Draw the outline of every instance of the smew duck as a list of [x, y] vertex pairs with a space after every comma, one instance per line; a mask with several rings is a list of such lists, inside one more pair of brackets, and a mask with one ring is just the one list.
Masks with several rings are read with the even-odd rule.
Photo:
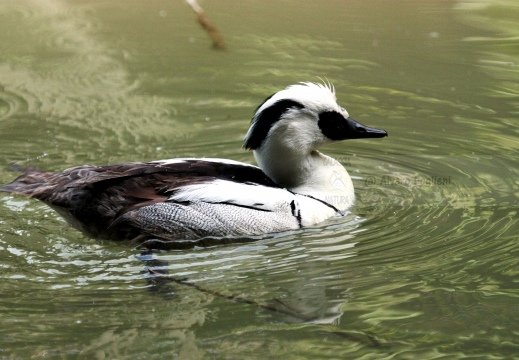
[[94, 238], [141, 241], [149, 239], [180, 240], [199, 239], [205, 237], [226, 237], [272, 233], [314, 225], [334, 216], [340, 216], [354, 203], [354, 189], [348, 172], [338, 161], [318, 151], [322, 145], [348, 139], [387, 137], [386, 131], [365, 126], [350, 118], [348, 112], [337, 103], [334, 89], [330, 84], [300, 83], [286, 88], [267, 98], [256, 110], [245, 138], [244, 149], [251, 149], [259, 167], [231, 160], [212, 158], [183, 158], [102, 166], [83, 165], [58, 172], [44, 172], [30, 168], [10, 184], [0, 187], [1, 191], [25, 195], [42, 201], [54, 209], [74, 227]]

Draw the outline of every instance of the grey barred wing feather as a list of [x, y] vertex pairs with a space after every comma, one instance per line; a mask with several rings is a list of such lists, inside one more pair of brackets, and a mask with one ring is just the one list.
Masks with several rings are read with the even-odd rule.
[[184, 186], [174, 191], [166, 201], [137, 208], [127, 212], [118, 218], [114, 224], [115, 227], [127, 229], [130, 227], [138, 229], [159, 238], [171, 240], [178, 239], [196, 239], [208, 236], [250, 236], [301, 228], [299, 215], [293, 211], [295, 196], [287, 190], [269, 187], [251, 182], [241, 183], [225, 180], [215, 180], [210, 182]]

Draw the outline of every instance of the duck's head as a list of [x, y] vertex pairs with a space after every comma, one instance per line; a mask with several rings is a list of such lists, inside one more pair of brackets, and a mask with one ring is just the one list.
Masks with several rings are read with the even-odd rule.
[[274, 148], [278, 150], [294, 151], [304, 156], [315, 150], [326, 143], [342, 140], [365, 138], [378, 138], [388, 136], [386, 131], [365, 126], [350, 118], [348, 112], [342, 107], [337, 102], [333, 86], [306, 82], [290, 86], [270, 96], [257, 108], [249, 129], [245, 137], [244, 147], [255, 152], [264, 152], [264, 148]]
[[[347, 111], [337, 104], [334, 88], [330, 85], [310, 83], [302, 83], [290, 86], [269, 97], [257, 108], [244, 142], [244, 148], [252, 150], [257, 163], [270, 178], [279, 185], [292, 190], [324, 199], [328, 195], [323, 193], [323, 189], [329, 188], [329, 183], [338, 173], [345, 186], [340, 189], [339, 194], [345, 198], [344, 207], [349, 206], [353, 200], [353, 187], [349, 176], [343, 166], [335, 160], [320, 153], [316, 149], [325, 144], [340, 140], [366, 138], [376, 138], [388, 136], [386, 131], [365, 126], [351, 119]], [[336, 187], [332, 186], [332, 195], [336, 195]]]

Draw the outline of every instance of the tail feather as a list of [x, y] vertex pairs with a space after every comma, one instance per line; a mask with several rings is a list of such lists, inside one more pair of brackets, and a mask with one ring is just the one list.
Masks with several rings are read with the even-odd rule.
[[11, 165], [10, 168], [17, 171], [21, 171], [24, 173], [10, 183], [6, 185], [0, 187], [0, 191], [26, 195], [31, 197], [42, 190], [42, 186], [44, 188], [48, 182], [48, 180], [52, 173], [48, 173], [34, 168], [24, 168], [17, 165]]

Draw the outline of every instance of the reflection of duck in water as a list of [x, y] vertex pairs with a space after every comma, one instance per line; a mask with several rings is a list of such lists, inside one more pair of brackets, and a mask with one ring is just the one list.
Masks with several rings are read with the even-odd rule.
[[[100, 238], [144, 240], [149, 238], [176, 239], [195, 239], [207, 236], [253, 235], [295, 229], [315, 224], [340, 213], [351, 205], [354, 197], [351, 180], [343, 166], [337, 161], [317, 151], [320, 146], [338, 140], [388, 136], [385, 131], [367, 127], [351, 119], [346, 111], [337, 104], [333, 87], [312, 83], [304, 83], [290, 86], [266, 99], [257, 109], [245, 138], [244, 148], [252, 150], [260, 168], [244, 163], [221, 159], [176, 159], [103, 166], [80, 166], [57, 173], [29, 169], [12, 183], [0, 188], [3, 191], [27, 195], [41, 200], [59, 212], [71, 225], [93, 237]], [[329, 192], [324, 185], [330, 179], [334, 194], [350, 200], [336, 204], [327, 201]], [[330, 165], [337, 169], [338, 178], [329, 179]]]

